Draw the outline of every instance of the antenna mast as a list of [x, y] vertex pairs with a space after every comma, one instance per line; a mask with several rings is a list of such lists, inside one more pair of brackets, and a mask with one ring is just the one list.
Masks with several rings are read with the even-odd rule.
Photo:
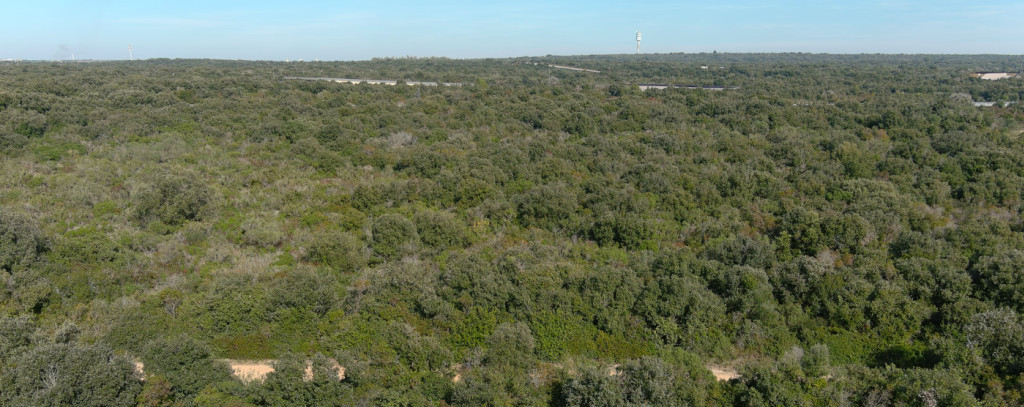
[[638, 54], [640, 53], [641, 31], [637, 31], [636, 34], [637, 47], [636, 52]]
[[129, 48], [130, 60], [131, 61], [133, 61], [132, 50], [132, 46], [130, 45], [127, 47]]

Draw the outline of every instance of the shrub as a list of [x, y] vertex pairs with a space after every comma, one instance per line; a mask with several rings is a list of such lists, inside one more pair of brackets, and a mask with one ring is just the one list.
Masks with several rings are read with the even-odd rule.
[[968, 344], [968, 348], [979, 351], [982, 356], [987, 363], [1007, 373], [1014, 374], [1024, 371], [1024, 325], [1020, 321], [1017, 314], [1012, 310], [1004, 308], [978, 314], [972, 317], [969, 323], [963, 328]]
[[5, 405], [58, 406], [135, 406], [136, 398], [143, 386], [136, 375], [132, 363], [125, 357], [116, 355], [110, 350], [97, 345], [59, 344], [45, 344], [24, 353], [12, 363], [13, 368], [4, 372], [0, 379], [0, 401]]
[[997, 304], [1014, 308], [1018, 311], [1024, 312], [1024, 276], [1021, 272], [1024, 267], [1024, 251], [1013, 250], [999, 253], [993, 256], [982, 257], [974, 264], [973, 269], [980, 283], [978, 293], [980, 297], [993, 301]]
[[643, 357], [643, 358], [625, 363], [621, 369], [621, 387], [623, 391], [623, 396], [630, 405], [643, 406], [667, 406], [673, 404], [673, 385], [674, 379], [670, 366], [659, 358], [651, 357]]
[[339, 272], [353, 272], [364, 266], [366, 261], [363, 251], [363, 243], [350, 234], [336, 231], [327, 231], [316, 235], [309, 241], [304, 261], [325, 265]]
[[224, 381], [230, 380], [231, 372], [227, 366], [213, 359], [209, 348], [188, 337], [180, 336], [179, 337], [158, 339], [148, 344], [143, 352], [142, 358], [147, 373], [164, 376], [172, 385], [172, 391], [176, 398], [180, 400], [193, 397], [208, 385]]
[[48, 161], [58, 161], [65, 156], [69, 154], [83, 155], [87, 154], [87, 150], [82, 144], [70, 142], [61, 142], [63, 143], [48, 144], [37, 147], [34, 151], [38, 160], [43, 162]]
[[319, 273], [306, 267], [295, 270], [275, 280], [270, 292], [270, 302], [272, 306], [282, 308], [302, 308], [310, 310], [319, 315], [323, 315], [338, 303], [338, 296], [335, 290], [336, 280], [333, 275]]
[[506, 365], [524, 367], [533, 364], [534, 339], [527, 324], [520, 322], [515, 323], [503, 323], [497, 326], [487, 342], [488, 347], [485, 361], [489, 364]]
[[63, 236], [54, 247], [51, 258], [67, 263], [99, 265], [109, 263], [123, 263], [130, 255], [127, 248], [112, 240], [103, 232], [93, 227], [86, 227], [70, 231]]
[[154, 176], [147, 182], [139, 184], [131, 193], [131, 199], [133, 206], [133, 217], [141, 224], [146, 224], [153, 221], [159, 221], [168, 225], [177, 226], [187, 221], [201, 219], [205, 210], [212, 200], [212, 193], [197, 174], [185, 174], [179, 175], [166, 173]]
[[807, 351], [801, 360], [801, 364], [804, 371], [808, 376], [817, 377], [828, 375], [831, 369], [830, 356], [830, 352], [827, 346], [822, 344], [816, 344]]
[[463, 247], [467, 242], [465, 225], [453, 215], [445, 212], [423, 211], [415, 215], [414, 219], [420, 239], [426, 245], [432, 248], [441, 250], [451, 248]]
[[536, 187], [519, 197], [517, 208], [523, 225], [529, 227], [538, 227], [551, 229], [568, 226], [572, 217], [578, 206], [577, 197], [565, 185], [557, 184], [550, 184]]
[[26, 265], [35, 259], [48, 248], [48, 243], [37, 223], [28, 217], [14, 212], [0, 206], [0, 270], [10, 271], [20, 266]]
[[408, 219], [403, 216], [396, 214], [385, 214], [375, 220], [372, 227], [373, 247], [375, 253], [386, 258], [393, 258], [403, 254], [409, 253], [415, 250], [415, 246], [419, 239], [417, 234], [415, 225]]
[[0, 155], [13, 155], [28, 143], [28, 139], [24, 136], [16, 133], [0, 130]]
[[31, 337], [36, 328], [35, 325], [28, 316], [22, 316], [20, 317], [6, 317], [0, 318], [0, 360], [5, 361], [9, 361], [16, 355], [27, 349], [31, 342]]
[[242, 238], [245, 243], [252, 246], [264, 248], [269, 248], [277, 246], [283, 240], [284, 235], [281, 230], [281, 226], [277, 219], [272, 217], [258, 216], [249, 216], [241, 223]]
[[576, 376], [564, 383], [562, 390], [563, 403], [568, 407], [616, 407], [625, 405], [622, 391], [616, 378], [610, 375], [606, 368], [591, 366], [585, 368]]

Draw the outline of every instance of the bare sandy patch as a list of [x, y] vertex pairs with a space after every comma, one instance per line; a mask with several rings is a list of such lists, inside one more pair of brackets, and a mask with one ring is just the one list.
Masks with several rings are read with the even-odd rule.
[[239, 361], [241, 360], [223, 360], [231, 369], [234, 376], [244, 383], [249, 383], [253, 381], [263, 381], [268, 374], [274, 371], [272, 364], [274, 360]]
[[[335, 359], [328, 359], [328, 363], [334, 368], [338, 370], [338, 380], [344, 380], [345, 376], [345, 368], [341, 366]], [[305, 370], [303, 378], [304, 381], [311, 381], [313, 378], [313, 368], [312, 361], [307, 361]]]
[[[244, 383], [250, 383], [254, 381], [263, 381], [269, 373], [274, 372], [273, 364], [276, 360], [261, 360], [249, 361], [224, 359], [220, 361], [224, 361], [232, 370], [234, 376]], [[303, 378], [304, 381], [309, 381], [313, 379], [313, 370], [312, 361], [307, 360]], [[344, 380], [345, 376], [345, 368], [333, 359], [329, 359], [329, 363], [338, 370], [338, 380]]]
[[728, 367], [720, 366], [710, 365], [706, 366], [712, 373], [718, 381], [726, 381], [738, 378], [740, 377], [739, 373], [734, 369]]
[[137, 359], [133, 359], [132, 361], [135, 373], [144, 381], [145, 380], [144, 365], [142, 361]]

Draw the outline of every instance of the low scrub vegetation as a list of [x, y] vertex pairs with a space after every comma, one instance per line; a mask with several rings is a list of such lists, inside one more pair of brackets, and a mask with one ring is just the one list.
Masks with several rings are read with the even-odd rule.
[[[981, 81], [969, 71], [1019, 69], [1020, 57], [666, 54], [645, 56], [492, 60], [405, 59], [339, 63], [299, 63], [160, 60], [79, 64], [0, 64], [0, 405], [163, 406], [247, 405], [516, 406], [805, 406], [836, 405], [1015, 406], [1024, 402], [1024, 138], [1024, 105], [976, 107], [969, 100], [1015, 102], [1024, 97], [1024, 80]], [[283, 80], [283, 76], [374, 78], [467, 83], [460, 87], [381, 86]], [[236, 379], [221, 359], [274, 360], [274, 372], [253, 383]], [[728, 85], [730, 90], [675, 89], [639, 91], [637, 83]], [[544, 62], [584, 66], [602, 73], [542, 70]], [[718, 382], [708, 366], [733, 374]], [[346, 369], [341, 380], [331, 359]]]

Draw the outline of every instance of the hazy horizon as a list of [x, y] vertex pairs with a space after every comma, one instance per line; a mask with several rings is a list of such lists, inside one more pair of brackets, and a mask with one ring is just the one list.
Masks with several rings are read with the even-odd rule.
[[483, 5], [460, 1], [419, 2], [397, 1], [357, 4], [308, 1], [293, 5], [265, 2], [184, 2], [140, 4], [116, 1], [42, 1], [7, 5], [10, 17], [0, 29], [0, 59], [17, 58], [32, 60], [83, 59], [109, 60], [128, 59], [128, 44], [132, 44], [134, 58], [188, 58], [242, 60], [366, 60], [374, 57], [431, 56], [467, 59], [554, 55], [626, 54], [635, 52], [635, 31], [643, 32], [642, 53], [686, 52], [773, 53], [796, 52], [842, 54], [1024, 54], [1024, 41], [1014, 17], [1022, 14], [1024, 4], [1005, 1], [986, 1], [978, 3], [905, 1], [899, 2], [870, 1], [835, 5], [804, 1], [783, 1], [766, 4], [750, 1], [731, 1], [709, 5], [690, 1], [594, 2], [501, 2]]

